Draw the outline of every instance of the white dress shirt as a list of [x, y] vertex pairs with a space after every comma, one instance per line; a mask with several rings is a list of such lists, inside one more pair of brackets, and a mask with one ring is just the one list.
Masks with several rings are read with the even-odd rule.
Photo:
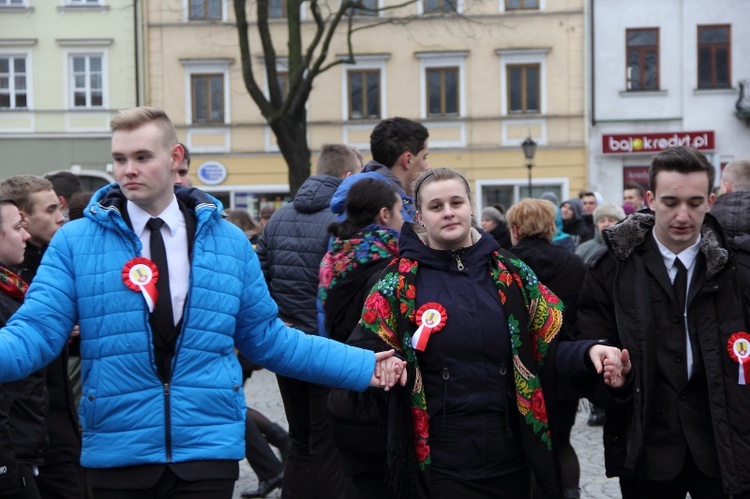
[[[172, 302], [173, 322], [176, 326], [182, 315], [187, 293], [190, 268], [188, 253], [187, 228], [184, 216], [180, 210], [177, 200], [174, 196], [169, 206], [157, 217], [162, 219], [164, 223], [161, 229], [168, 261], [170, 290]], [[138, 236], [142, 244], [142, 256], [150, 259], [150, 242], [151, 232], [145, 225], [152, 216], [132, 202], [127, 201], [127, 210], [134, 231]]]

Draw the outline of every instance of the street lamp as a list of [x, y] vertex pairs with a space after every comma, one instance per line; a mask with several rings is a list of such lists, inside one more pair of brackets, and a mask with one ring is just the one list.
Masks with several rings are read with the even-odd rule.
[[527, 161], [528, 175], [528, 197], [532, 197], [532, 169], [534, 165], [534, 159], [537, 143], [529, 136], [523, 141], [521, 145], [523, 150], [524, 155]]

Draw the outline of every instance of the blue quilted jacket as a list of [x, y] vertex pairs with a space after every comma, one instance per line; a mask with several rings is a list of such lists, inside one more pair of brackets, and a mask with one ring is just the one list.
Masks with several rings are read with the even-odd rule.
[[85, 218], [68, 223], [53, 238], [23, 305], [0, 333], [0, 382], [22, 378], [56, 358], [76, 323], [80, 324], [83, 394], [79, 412], [84, 435], [81, 463], [84, 467], [103, 468], [142, 464], [207, 460], [241, 460], [244, 456], [244, 417], [246, 413], [241, 370], [233, 349], [237, 347], [248, 359], [284, 375], [357, 390], [366, 389], [374, 367], [374, 353], [349, 347], [285, 327], [277, 317], [277, 306], [269, 296], [257, 258], [244, 234], [221, 217], [222, 207], [217, 200], [196, 189], [177, 187], [174, 194], [196, 214], [197, 226], [192, 255], [188, 294], [170, 380], [164, 384], [157, 375], [147, 306], [142, 295], [125, 287], [121, 273], [127, 261], [141, 254], [141, 240], [124, 222], [125, 199], [116, 183], [98, 190], [87, 208]]

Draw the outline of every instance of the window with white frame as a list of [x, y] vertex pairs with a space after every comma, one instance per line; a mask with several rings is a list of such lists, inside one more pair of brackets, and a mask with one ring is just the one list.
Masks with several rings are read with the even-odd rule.
[[222, 8], [223, 0], [189, 0], [189, 20], [209, 20], [214, 21], [223, 19], [223, 15]]
[[193, 123], [225, 123], [224, 108], [224, 74], [192, 74], [191, 79], [192, 111]]
[[423, 10], [425, 14], [434, 13], [454, 13], [458, 12], [458, 0], [423, 0]]
[[427, 91], [427, 115], [431, 117], [438, 116], [459, 116], [459, 98], [460, 94], [459, 75], [459, 67], [435, 67], [426, 69]]
[[287, 18], [287, 7], [286, 0], [269, 0], [268, 5], [268, 14], [269, 18]]
[[28, 5], [28, 0], [0, 0], [0, 8], [5, 7], [24, 7]]
[[0, 109], [24, 109], [28, 108], [28, 91], [29, 86], [28, 77], [28, 61], [26, 55], [8, 55], [0, 54]]
[[516, 10], [534, 10], [539, 9], [539, 0], [505, 0], [505, 8], [507, 11]]
[[519, 179], [515, 181], [511, 180], [496, 181], [488, 180], [480, 182], [479, 188], [481, 203], [482, 207], [494, 206], [499, 204], [507, 208], [521, 200], [528, 197], [539, 198], [544, 192], [552, 192], [556, 194], [559, 199], [563, 199], [563, 192], [567, 192], [567, 185], [559, 179], [544, 179], [534, 180], [531, 196], [529, 196], [527, 180]]
[[380, 105], [380, 83], [381, 77], [380, 70], [376, 68], [370, 69], [353, 69], [348, 71], [349, 118], [350, 119], [358, 119], [381, 118]]
[[342, 103], [344, 111], [343, 120], [349, 120], [377, 119], [386, 115], [385, 102], [385, 77], [387, 55], [369, 55], [367, 56], [355, 56], [356, 63], [352, 65], [342, 65], [342, 85], [345, 90]]
[[515, 64], [507, 66], [507, 95], [508, 109], [510, 113], [539, 113], [540, 109], [540, 77], [539, 64]]
[[425, 117], [458, 117], [465, 108], [464, 60], [468, 52], [458, 53], [418, 53], [416, 57], [420, 60], [421, 72], [421, 86], [422, 92], [421, 115]]
[[103, 5], [103, 0], [66, 0], [66, 5], [73, 6], [98, 6]]
[[358, 6], [353, 7], [347, 12], [353, 15], [362, 16], [379, 16], [378, 8], [379, 10], [378, 0], [354, 0], [358, 2]]
[[550, 49], [502, 50], [496, 51], [501, 58], [501, 76], [500, 80], [501, 102], [501, 111], [502, 115], [515, 114], [544, 114], [546, 110], [546, 55]]
[[217, 59], [215, 60], [181, 60], [186, 70], [186, 119], [188, 123], [203, 124], [224, 124], [230, 121], [229, 110], [229, 66], [232, 59]]
[[73, 54], [69, 55], [70, 73], [70, 107], [75, 109], [94, 108], [99, 108], [104, 107], [105, 95], [105, 88], [104, 55], [100, 53], [96, 54]]

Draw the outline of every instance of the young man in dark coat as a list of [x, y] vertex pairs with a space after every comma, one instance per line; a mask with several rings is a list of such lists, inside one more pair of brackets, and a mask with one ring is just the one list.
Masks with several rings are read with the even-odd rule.
[[579, 299], [577, 330], [579, 337], [602, 338], [629, 351], [633, 368], [624, 387], [613, 391], [604, 431], [605, 461], [608, 476], [619, 476], [623, 498], [678, 498], [690, 493], [692, 498], [750, 497], [750, 424], [747, 417], [750, 395], [747, 383], [750, 378], [750, 313], [750, 253], [729, 250], [720, 226], [708, 212], [714, 203], [714, 168], [700, 152], [688, 147], [671, 147], [653, 158], [649, 173], [650, 189], [646, 196], [651, 212], [638, 212], [603, 233], [608, 251], [592, 262]]

